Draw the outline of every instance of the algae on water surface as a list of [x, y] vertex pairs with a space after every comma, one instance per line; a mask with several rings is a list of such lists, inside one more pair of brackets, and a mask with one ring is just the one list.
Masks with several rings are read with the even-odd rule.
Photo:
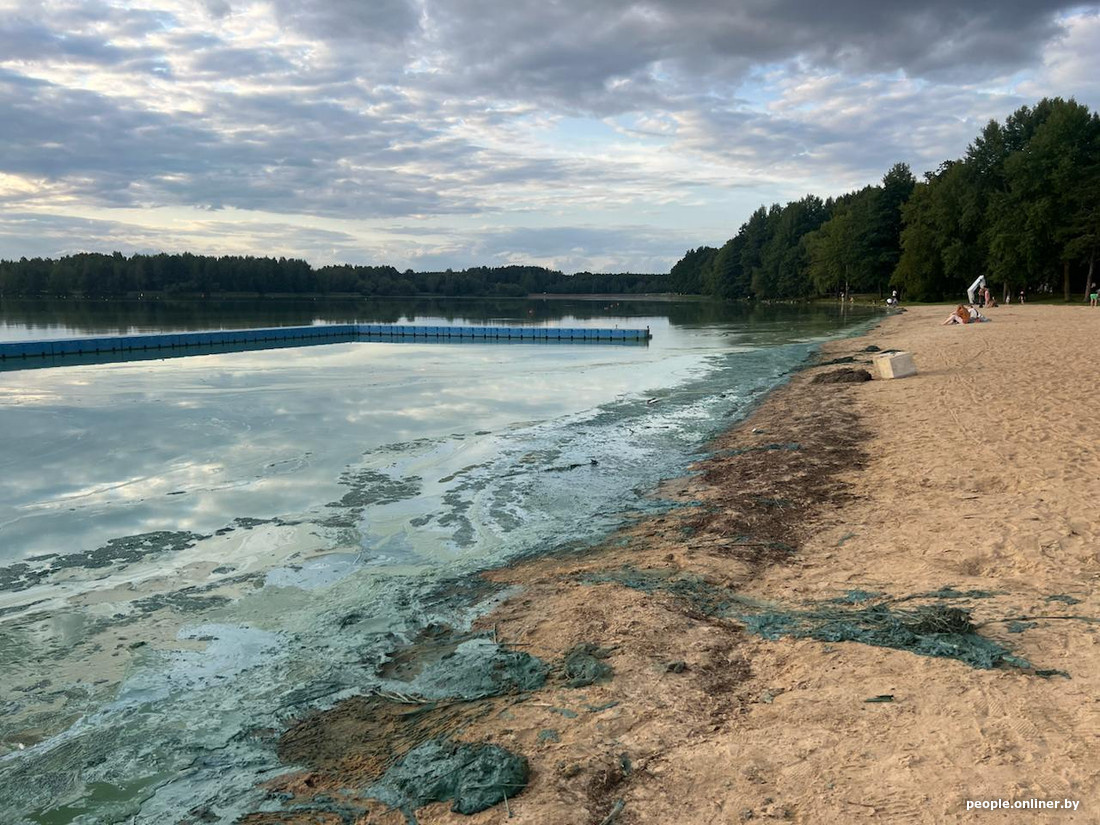
[[[698, 331], [669, 321], [650, 348], [618, 352], [524, 347], [487, 360], [476, 346], [456, 352], [409, 347], [399, 359], [354, 357], [340, 347], [311, 349], [309, 359], [212, 356], [227, 368], [127, 370], [86, 368], [96, 373], [87, 391], [66, 385], [55, 403], [22, 411], [11, 407], [10, 445], [22, 458], [11, 465], [17, 530], [5, 528], [5, 559], [29, 565], [9, 573], [13, 587], [35, 586], [38, 570], [59, 570], [60, 561], [26, 557], [62, 547], [109, 547], [82, 570], [65, 569], [66, 590], [84, 583], [98, 595], [90, 606], [73, 603], [70, 622], [57, 632], [69, 643], [72, 625], [102, 616], [128, 623], [118, 657], [106, 645], [100, 658], [112, 667], [131, 645], [147, 643], [116, 704], [104, 689], [68, 736], [74, 750], [27, 747], [1, 767], [0, 820], [17, 821], [38, 804], [64, 804], [50, 782], [70, 783], [74, 801], [86, 794], [90, 820], [176, 821], [190, 809], [215, 811], [227, 820], [252, 808], [257, 783], [269, 777], [276, 757], [252, 731], [271, 729], [355, 690], [379, 689], [371, 671], [395, 640], [409, 639], [427, 621], [462, 622], [425, 609], [424, 593], [440, 575], [463, 574], [523, 554], [594, 541], [632, 511], [666, 506], [644, 496], [661, 477], [685, 468], [701, 442], [783, 376], [814, 344], [784, 319], [764, 341], [754, 321], [749, 347], [729, 348], [726, 327], [707, 322]], [[125, 578], [142, 581], [147, 568], [186, 565], [186, 581], [172, 576], [136, 590], [120, 589], [119, 610], [101, 600], [109, 565], [143, 564]], [[217, 645], [174, 636], [180, 625], [200, 624], [212, 614], [250, 639], [238, 662]], [[518, 676], [458, 687], [424, 676], [423, 689], [467, 695], [524, 688], [531, 661], [512, 656], [501, 668]], [[85, 792], [92, 782], [126, 781], [164, 771], [172, 775], [155, 792], [115, 804]], [[317, 579], [268, 570], [311, 570], [314, 549], [325, 564], [334, 564], [333, 550], [364, 569], [314, 590]], [[144, 525], [188, 526], [201, 541], [174, 549], [168, 535], [122, 544], [115, 536], [150, 529]], [[477, 710], [465, 701], [441, 701], [438, 713], [416, 707], [415, 718], [460, 725]], [[67, 672], [87, 681], [89, 657], [45, 664], [57, 690], [69, 688]], [[268, 557], [267, 531], [243, 533], [277, 514], [302, 530], [278, 532], [279, 555]], [[214, 565], [214, 576], [256, 573], [255, 588], [217, 578], [218, 590], [175, 593], [183, 586], [206, 587], [205, 568]], [[354, 789], [365, 788], [415, 745], [454, 730], [422, 736], [398, 754]], [[515, 456], [553, 448], [562, 455], [521, 466]], [[78, 486], [94, 491], [73, 508], [54, 506]], [[95, 479], [67, 471], [86, 456], [95, 457]], [[344, 717], [353, 736], [341, 741], [350, 753], [367, 738]], [[661, 404], [649, 407], [635, 395], [642, 387], [661, 393]], [[251, 627], [279, 634], [277, 644], [251, 640]], [[37, 460], [39, 444], [52, 444], [64, 441], [46, 462]], [[459, 439], [472, 423], [493, 438]], [[42, 674], [29, 669], [14, 685], [37, 684]], [[103, 403], [137, 387], [132, 404]], [[49, 388], [49, 370], [26, 384]], [[54, 425], [58, 412], [66, 418], [70, 439]], [[535, 388], [524, 378], [535, 372], [548, 379]], [[377, 708], [364, 701], [351, 706], [376, 716]], [[23, 478], [51, 480], [41, 491]], [[482, 468], [444, 482], [471, 464]], [[570, 472], [539, 472], [580, 463]]]

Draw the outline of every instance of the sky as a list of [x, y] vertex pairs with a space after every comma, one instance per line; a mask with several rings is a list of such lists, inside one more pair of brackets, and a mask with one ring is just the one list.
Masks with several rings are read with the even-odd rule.
[[1100, 109], [1100, 5], [1044, 0], [725, 0], [0, 0], [0, 258], [54, 256], [82, 251], [273, 255], [304, 258], [315, 266], [349, 262], [425, 270], [530, 263], [570, 272], [666, 272], [689, 247], [722, 245], [758, 205], [837, 194], [877, 182], [894, 163], [907, 162], [918, 176], [962, 154], [984, 124], [1047, 96], [1063, 96]]

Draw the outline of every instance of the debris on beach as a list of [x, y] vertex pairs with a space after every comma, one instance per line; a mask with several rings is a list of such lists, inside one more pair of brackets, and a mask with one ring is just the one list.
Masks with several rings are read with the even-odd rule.
[[878, 591], [870, 591], [859, 589], [848, 590], [845, 595], [829, 599], [827, 603], [851, 605], [859, 604], [883, 597], [885, 594]]
[[649, 571], [625, 567], [620, 569], [587, 574], [583, 580], [593, 584], [611, 582], [652, 594], [665, 593], [684, 603], [690, 613], [738, 620], [751, 633], [773, 641], [783, 637], [808, 638], [826, 642], [854, 642], [906, 651], [925, 656], [956, 659], [981, 670], [1002, 666], [1029, 669], [1032, 665], [1001, 645], [981, 635], [972, 621], [970, 610], [940, 602], [905, 609], [896, 606], [900, 602], [946, 594], [958, 598], [984, 598], [984, 591], [957, 591], [949, 589], [898, 599], [883, 599], [884, 594], [853, 589], [844, 595], [804, 609], [787, 609], [744, 597], [733, 590], [692, 575], [671, 575], [664, 571]]
[[843, 364], [849, 364], [857, 362], [857, 358], [853, 356], [842, 356], [825, 361], [821, 361], [811, 365], [816, 367], [833, 366]]
[[387, 680], [383, 687], [395, 693], [419, 697], [425, 700], [444, 700], [457, 699], [469, 701], [507, 694], [536, 690], [545, 684], [550, 668], [545, 662], [525, 652], [510, 650], [486, 638], [477, 637], [460, 642], [431, 661], [424, 662], [419, 672], [411, 680]]
[[611, 810], [605, 818], [601, 820], [600, 825], [612, 825], [625, 808], [625, 802], [622, 798], [615, 801], [615, 802]]
[[585, 687], [608, 679], [612, 676], [613, 670], [604, 660], [610, 656], [614, 649], [599, 647], [591, 643], [582, 643], [575, 646], [565, 655], [562, 667], [563, 674], [566, 680], [566, 685], [571, 688]]
[[619, 706], [620, 702], [616, 700], [612, 700], [596, 705], [589, 704], [584, 706], [584, 709], [589, 713], [599, 713]]
[[1080, 604], [1081, 600], [1066, 594], [1056, 594], [1045, 597], [1046, 603], [1059, 602], [1070, 606]]
[[421, 701], [418, 697], [384, 693], [353, 697], [327, 711], [313, 713], [294, 724], [279, 738], [278, 751], [283, 762], [305, 766], [305, 773], [290, 774], [273, 783], [269, 790], [287, 802], [284, 812], [323, 801], [329, 790], [355, 786], [363, 788], [362, 796], [401, 811], [409, 823], [416, 823], [414, 809], [431, 802], [453, 800], [452, 811], [464, 814], [476, 813], [517, 795], [526, 787], [529, 769], [526, 758], [496, 745], [454, 741], [468, 726], [498, 706], [490, 700]]
[[872, 381], [872, 377], [870, 372], [864, 369], [841, 368], [841, 369], [815, 375], [811, 383], [818, 384], [857, 383], [861, 382]]
[[378, 669], [379, 682], [372, 694], [351, 697], [326, 710], [309, 714], [290, 726], [279, 739], [278, 753], [283, 762], [304, 766], [306, 773], [291, 774], [270, 788], [295, 804], [311, 804], [324, 797], [328, 788], [365, 787], [364, 796], [401, 811], [409, 823], [416, 823], [414, 809], [431, 802], [453, 800], [452, 811], [464, 814], [476, 813], [519, 794], [527, 784], [528, 767], [526, 758], [496, 745], [462, 743], [457, 740], [472, 722], [544, 685], [552, 669], [546, 662], [525, 652], [513, 650], [485, 636], [457, 633], [445, 625], [431, 625], [410, 645], [396, 649]]
[[665, 593], [679, 600], [689, 608], [689, 612], [714, 617], [730, 617], [735, 615], [735, 608], [742, 609], [757, 604], [727, 588], [707, 582], [701, 577], [691, 574], [674, 576], [663, 570], [641, 570], [630, 567], [624, 567], [617, 570], [601, 571], [588, 574], [581, 579], [588, 584], [614, 583], [649, 594]]
[[917, 599], [985, 599], [992, 598], [1003, 593], [999, 591], [991, 591], [975, 589], [960, 591], [949, 584], [937, 590], [918, 594], [898, 600], [905, 601]]
[[1067, 679], [1071, 679], [1072, 678], [1069, 672], [1059, 669], [1040, 669], [1035, 671], [1035, 675], [1048, 679], [1057, 676]]
[[717, 451], [714, 455], [717, 457], [736, 456], [754, 452], [781, 451], [797, 451], [802, 449], [801, 443], [796, 442], [790, 442], [786, 443], [770, 443], [762, 445], [734, 448]]
[[528, 783], [529, 767], [527, 759], [496, 745], [457, 743], [444, 739], [435, 739], [424, 743], [413, 749], [399, 762], [390, 767], [380, 779], [366, 790], [368, 795], [404, 813], [411, 824], [416, 822], [413, 810], [433, 802], [452, 801], [451, 811], [467, 815], [478, 813], [521, 793]]
[[776, 610], [743, 615], [742, 619], [747, 630], [766, 639], [775, 640], [785, 636], [831, 642], [853, 641], [874, 646], [902, 650], [925, 656], [956, 659], [980, 670], [1006, 666], [1024, 669], [1032, 667], [1028, 662], [997, 643], [979, 634], [969, 610], [940, 603], [924, 605], [911, 609], [900, 609], [884, 602], [857, 609], [845, 609], [838, 606], [804, 610]]

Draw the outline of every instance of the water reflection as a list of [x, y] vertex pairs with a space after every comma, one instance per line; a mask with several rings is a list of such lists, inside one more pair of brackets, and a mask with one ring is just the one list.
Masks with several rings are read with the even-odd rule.
[[[31, 370], [71, 366], [112, 364], [142, 361], [149, 361], [267, 350], [301, 348], [351, 342], [408, 344], [429, 342], [436, 345], [455, 346], [466, 344], [484, 345], [487, 340], [469, 337], [451, 338], [424, 336], [414, 337], [373, 333], [363, 334], [321, 335], [309, 338], [164, 347], [119, 349], [62, 355], [29, 355], [0, 357], [0, 372]], [[526, 340], [518, 338], [497, 338], [490, 342], [497, 346], [532, 344], [543, 346], [648, 346], [648, 341], [641, 337], [621, 340], [579, 339], [560, 339]]]
[[779, 324], [830, 327], [843, 313], [866, 314], [866, 309], [830, 304], [779, 305], [723, 303], [701, 300], [681, 301], [605, 299], [481, 299], [425, 298], [358, 300], [270, 300], [220, 298], [216, 300], [183, 300], [179, 299], [90, 301], [74, 299], [0, 299], [0, 340], [56, 338], [78, 335], [114, 334], [307, 325], [314, 323], [399, 323], [403, 321], [490, 324], [553, 323], [639, 319], [659, 317], [678, 327], [733, 325], [749, 329], [766, 328]]
[[[800, 363], [824, 335], [840, 334], [848, 320], [828, 306], [802, 309], [627, 303], [607, 310], [591, 301], [437, 305], [428, 318], [405, 306], [394, 319], [509, 323], [544, 312], [560, 319], [650, 325], [655, 335], [650, 347], [574, 347], [355, 343], [0, 374], [0, 709], [0, 819], [51, 821], [174, 821], [201, 802], [213, 805], [229, 820], [252, 804], [255, 783], [279, 767], [270, 745], [246, 732], [278, 727], [288, 715], [375, 683], [374, 663], [426, 621], [468, 621], [471, 602], [433, 597], [438, 583], [522, 554], [594, 540], [620, 522], [626, 510], [658, 506], [645, 496], [661, 478], [681, 473], [702, 443]], [[275, 325], [272, 316], [99, 317], [90, 311], [83, 319], [49, 315], [69, 335], [148, 328]], [[384, 320], [362, 308], [333, 307], [328, 318], [310, 304], [285, 316], [286, 322]]]

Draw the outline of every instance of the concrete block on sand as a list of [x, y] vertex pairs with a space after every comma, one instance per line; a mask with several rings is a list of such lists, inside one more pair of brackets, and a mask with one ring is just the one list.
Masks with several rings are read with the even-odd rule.
[[905, 352], [896, 352], [894, 353], [885, 353], [874, 356], [873, 360], [879, 379], [902, 378], [915, 375], [917, 371], [911, 353]]

